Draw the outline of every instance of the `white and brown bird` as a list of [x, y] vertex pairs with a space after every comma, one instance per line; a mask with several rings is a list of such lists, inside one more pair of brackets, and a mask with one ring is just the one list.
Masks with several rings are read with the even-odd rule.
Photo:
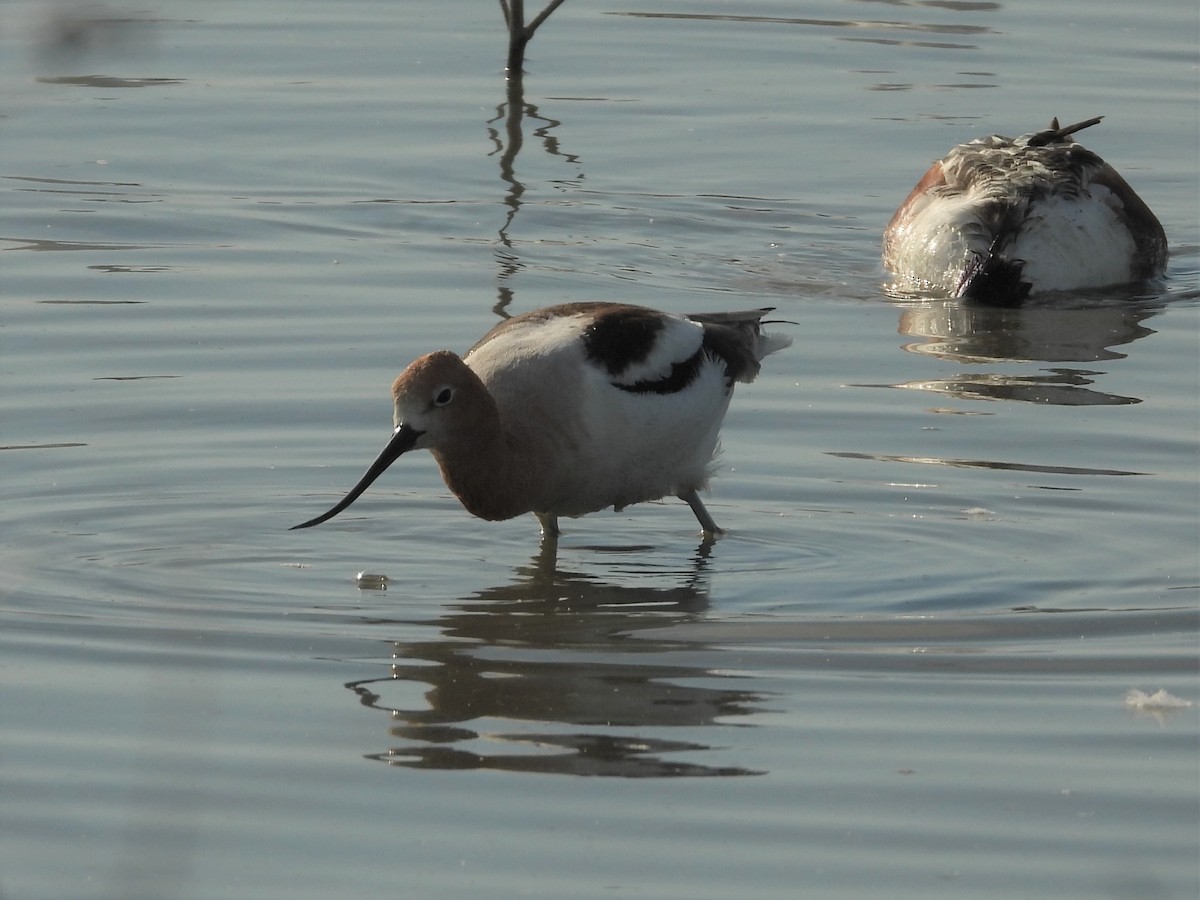
[[1012, 138], [995, 135], [960, 144], [930, 167], [892, 217], [884, 233], [884, 263], [897, 279], [891, 289], [901, 293], [963, 298], [999, 305], [1013, 305], [1034, 293], [1114, 286], [1144, 281], [1163, 274], [1168, 254], [1165, 232], [1155, 215], [1122, 177], [1100, 157], [1075, 142], [1072, 135], [1101, 121], [1101, 116], [1061, 128], [1055, 118], [1048, 129]]
[[442, 349], [412, 362], [393, 383], [394, 429], [389, 443], [349, 493], [328, 512], [294, 527], [305, 528], [324, 522], [348, 507], [391, 463], [408, 450], [429, 449], [438, 463], [445, 483], [470, 513], [487, 520], [503, 520], [534, 512], [546, 536], [558, 535], [558, 519], [675, 495], [688, 503], [706, 535], [721, 531], [698, 496], [711, 475], [720, 428], [736, 383], [753, 381], [765, 356], [792, 343], [788, 337], [762, 332], [762, 319], [772, 310], [675, 315], [637, 306], [613, 303], [573, 303], [538, 310], [501, 321], [462, 357]]

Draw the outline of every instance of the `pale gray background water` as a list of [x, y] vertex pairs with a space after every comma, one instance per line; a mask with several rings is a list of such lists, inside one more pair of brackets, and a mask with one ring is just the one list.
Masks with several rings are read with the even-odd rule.
[[[104, 21], [47, 44], [76, 6], [52, 2], [0, 4], [0, 601], [1, 897], [25, 898], [633, 897], [1194, 898], [1200, 828], [1197, 707], [1139, 715], [1123, 705], [1128, 689], [1163, 690], [1197, 704], [1199, 163], [1198, 15], [1193, 0], [994, 3], [568, 0], [530, 45], [521, 146], [510, 169], [500, 11], [494, 2], [201, 2], [82, 7]], [[734, 399], [709, 508], [731, 533], [707, 549], [678, 501], [568, 521], [556, 568], [539, 567], [535, 521], [474, 521], [449, 496], [428, 456], [405, 458], [346, 514], [311, 532], [286, 531], [341, 496], [389, 435], [389, 381], [412, 357], [439, 346], [463, 350], [508, 310], [606, 297], [682, 311], [776, 305], [796, 343]], [[882, 226], [929, 162], [962, 139], [1102, 115], [1082, 141], [1111, 161], [1164, 221], [1173, 256], [1165, 283], [998, 313], [886, 298], [878, 256]], [[363, 569], [391, 576], [387, 592], [358, 591], [351, 579]]]

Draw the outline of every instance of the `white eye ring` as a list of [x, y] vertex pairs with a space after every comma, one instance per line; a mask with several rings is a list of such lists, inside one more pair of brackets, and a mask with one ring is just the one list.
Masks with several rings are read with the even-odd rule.
[[454, 390], [449, 387], [442, 387], [436, 394], [433, 400], [433, 406], [438, 407], [444, 407], [448, 405], [452, 402], [454, 395]]

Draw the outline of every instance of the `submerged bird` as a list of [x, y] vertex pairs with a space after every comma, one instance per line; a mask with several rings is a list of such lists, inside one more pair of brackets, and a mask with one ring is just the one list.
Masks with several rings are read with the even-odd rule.
[[347, 508], [399, 455], [414, 449], [430, 449], [447, 485], [470, 513], [487, 520], [502, 520], [533, 512], [546, 537], [558, 535], [558, 516], [574, 516], [674, 495], [688, 503], [707, 536], [721, 532], [699, 497], [712, 471], [719, 431], [736, 382], [752, 382], [765, 356], [791, 344], [790, 338], [761, 331], [762, 318], [772, 309], [680, 315], [617, 303], [575, 303], [545, 308], [499, 322], [462, 357], [444, 349], [418, 358], [393, 383], [394, 431], [388, 444], [346, 497], [327, 512], [293, 528], [306, 528], [325, 521]]
[[1070, 136], [1101, 121], [1099, 117], [1061, 128], [1055, 118], [1048, 129], [1012, 138], [995, 135], [960, 144], [931, 166], [893, 216], [884, 233], [884, 264], [896, 277], [895, 290], [964, 298], [1000, 305], [1014, 305], [1032, 293], [1113, 286], [1146, 280], [1163, 274], [1168, 254], [1164, 230], [1150, 209], [1113, 168]]

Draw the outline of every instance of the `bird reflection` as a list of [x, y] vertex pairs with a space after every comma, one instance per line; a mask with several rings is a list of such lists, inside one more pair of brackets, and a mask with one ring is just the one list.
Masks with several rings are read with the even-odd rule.
[[[394, 643], [390, 676], [346, 684], [366, 707], [386, 712], [394, 722], [388, 733], [400, 743], [368, 758], [407, 768], [482, 769], [614, 777], [716, 776], [762, 774], [743, 767], [707, 765], [694, 756], [714, 748], [695, 740], [695, 729], [718, 727], [756, 713], [763, 697], [702, 666], [676, 658], [697, 646], [630, 637], [636, 632], [702, 619], [707, 609], [707, 545], [700, 546], [689, 572], [675, 574], [676, 586], [616, 585], [584, 574], [560, 571], [539, 556], [519, 571], [516, 581], [482, 592], [458, 604], [438, 621], [439, 637], [429, 642]], [[395, 681], [425, 686], [421, 704], [404, 709], [384, 701]], [[689, 728], [687, 741], [662, 736], [664, 729]], [[669, 758], [686, 751], [688, 759]]]
[[[1125, 354], [1111, 348], [1128, 344], [1155, 332], [1141, 323], [1161, 309], [1161, 304], [1150, 305], [1128, 301], [1085, 306], [1028, 305], [1014, 309], [975, 306], [952, 300], [930, 301], [902, 308], [898, 332], [921, 339], [904, 346], [905, 351], [975, 365], [997, 362], [1096, 362], [1124, 358]], [[1029, 375], [973, 371], [950, 377], [916, 381], [892, 386], [937, 392], [972, 399], [998, 399], [1057, 405], [1121, 405], [1141, 402], [1139, 398], [1101, 392], [1090, 387], [1103, 372], [1095, 369], [1060, 366]]]

